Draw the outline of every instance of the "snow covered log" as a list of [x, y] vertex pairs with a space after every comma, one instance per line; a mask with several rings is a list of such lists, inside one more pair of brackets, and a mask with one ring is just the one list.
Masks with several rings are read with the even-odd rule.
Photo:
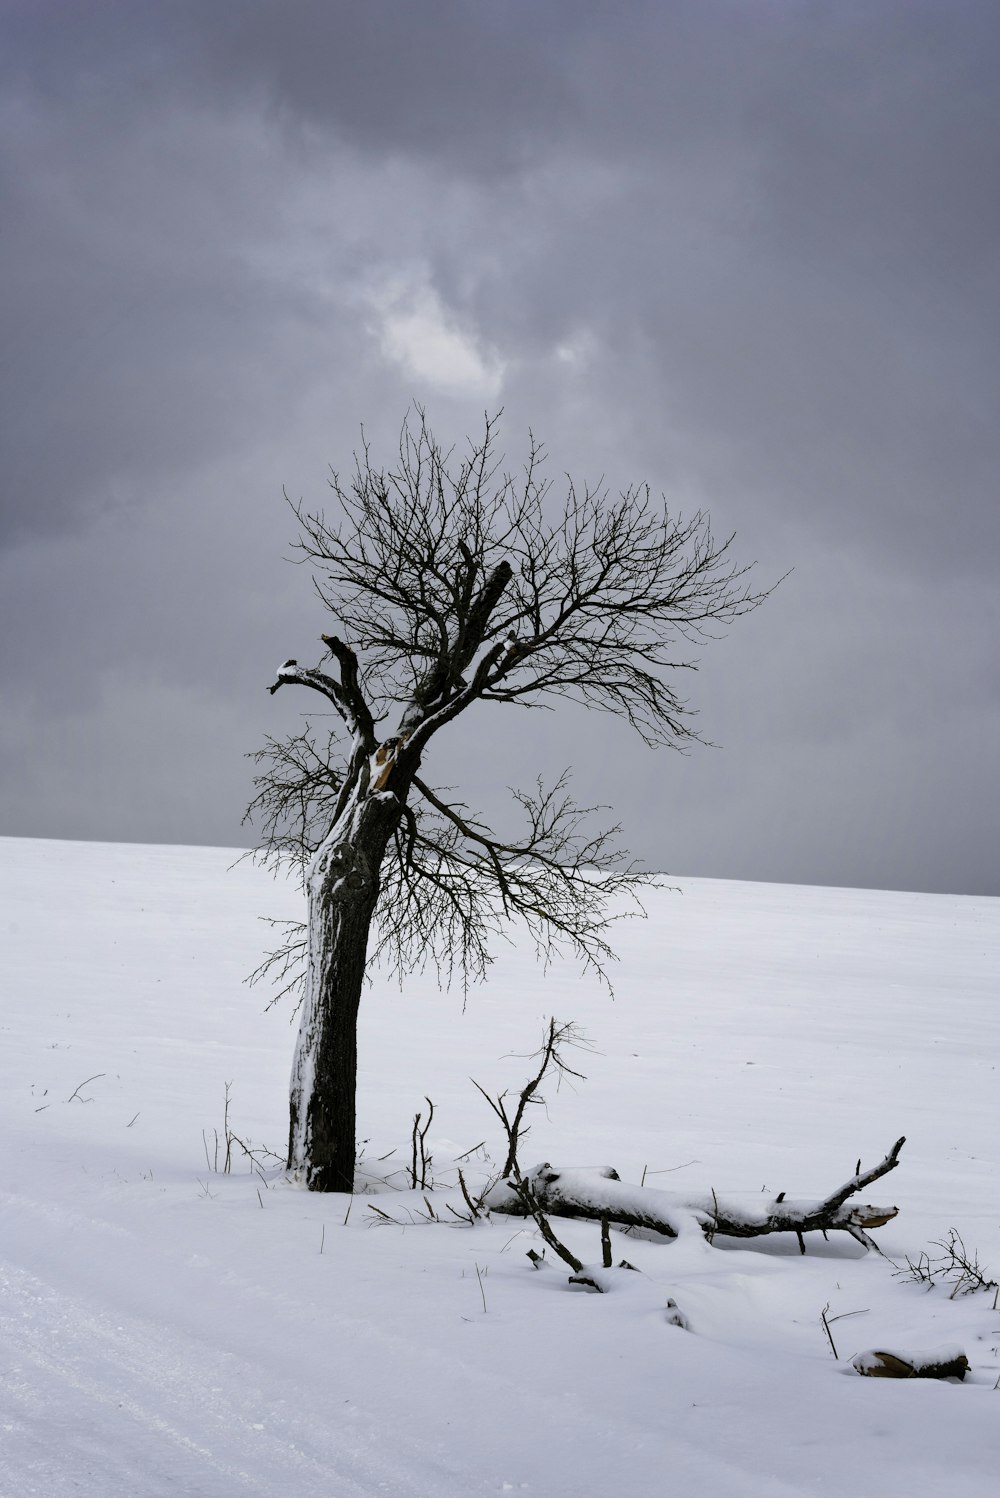
[[529, 1216], [533, 1208], [556, 1216], [603, 1220], [656, 1232], [672, 1238], [696, 1228], [710, 1239], [717, 1235], [746, 1238], [779, 1232], [795, 1232], [804, 1253], [803, 1234], [810, 1231], [844, 1231], [866, 1247], [875, 1246], [865, 1230], [882, 1226], [896, 1216], [899, 1208], [851, 1202], [851, 1197], [896, 1167], [905, 1136], [900, 1138], [880, 1163], [864, 1173], [859, 1168], [847, 1182], [823, 1198], [787, 1200], [784, 1191], [776, 1196], [718, 1197], [716, 1193], [685, 1195], [623, 1183], [614, 1168], [558, 1168], [544, 1162], [518, 1178], [510, 1177], [494, 1186], [483, 1200], [489, 1210]]
[[947, 1347], [928, 1352], [873, 1350], [860, 1354], [852, 1360], [853, 1367], [863, 1376], [883, 1378], [924, 1378], [964, 1380], [969, 1370], [969, 1361], [960, 1347]]

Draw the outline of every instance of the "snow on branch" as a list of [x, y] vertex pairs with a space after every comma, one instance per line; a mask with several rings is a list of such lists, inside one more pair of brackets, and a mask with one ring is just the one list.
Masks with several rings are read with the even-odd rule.
[[368, 754], [374, 751], [376, 743], [372, 714], [360, 685], [358, 659], [354, 651], [336, 636], [322, 635], [322, 641], [339, 663], [341, 675], [340, 681], [319, 669], [302, 667], [293, 659], [286, 660], [277, 670], [275, 680], [267, 689], [272, 695], [284, 685], [293, 684], [308, 686], [327, 698], [333, 705], [349, 730], [363, 745]]
[[552, 1215], [612, 1222], [676, 1237], [687, 1231], [698, 1230], [711, 1240], [717, 1235], [744, 1239], [779, 1232], [794, 1232], [804, 1253], [803, 1234], [809, 1231], [843, 1231], [867, 1248], [875, 1246], [866, 1230], [882, 1226], [897, 1215], [898, 1207], [851, 1203], [850, 1198], [896, 1167], [905, 1138], [901, 1137], [878, 1164], [864, 1173], [858, 1169], [848, 1182], [823, 1198], [787, 1200], [783, 1192], [775, 1197], [718, 1198], [717, 1193], [686, 1195], [626, 1184], [612, 1168], [556, 1168], [546, 1162], [535, 1167], [518, 1180], [502, 1180], [489, 1191], [483, 1201], [487, 1209], [525, 1216], [525, 1184], [538, 1208]]

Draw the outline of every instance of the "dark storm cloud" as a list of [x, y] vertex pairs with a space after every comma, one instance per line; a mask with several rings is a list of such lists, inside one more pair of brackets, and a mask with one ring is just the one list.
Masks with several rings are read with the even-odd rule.
[[[772, 576], [796, 566], [777, 598], [707, 658], [693, 695], [725, 752], [662, 765], [592, 722], [580, 775], [591, 799], [607, 800], [607, 777], [629, 782], [621, 811], [644, 857], [688, 872], [995, 889], [998, 879], [991, 765], [997, 746], [996, 613], [1000, 231], [999, 13], [989, 4], [722, 3], [311, 3], [31, 4], [7, 5], [1, 68], [3, 518], [0, 585], [8, 714], [0, 733], [3, 827], [20, 832], [236, 841], [240, 754], [278, 721], [261, 685], [273, 659], [310, 650], [318, 629], [303, 576], [276, 564], [289, 527], [276, 499], [282, 484], [321, 503], [324, 462], [345, 463], [361, 422], [388, 438], [414, 394], [449, 438], [475, 426], [485, 405], [505, 404], [511, 457], [529, 421], [549, 443], [555, 467], [668, 487], [688, 508], [703, 503]], [[564, 752], [513, 725], [505, 742], [523, 772]], [[52, 668], [72, 640], [72, 671]]]
[[[520, 242], [536, 241], [517, 281], [470, 295], [469, 306], [501, 344], [525, 329], [559, 338], [581, 320], [596, 322], [624, 366], [654, 360], [674, 419], [702, 450], [721, 434], [761, 488], [797, 507], [807, 486], [815, 508], [924, 558], [982, 559], [999, 538], [994, 481], [1000, 450], [992, 402], [1000, 321], [1000, 133], [997, 128], [998, 17], [989, 5], [635, 5], [627, 16], [607, 5], [451, 5], [297, 8], [294, 28], [276, 5], [180, 7], [160, 45], [178, 48], [199, 88], [257, 95], [289, 129], [306, 122], [367, 153], [412, 156], [489, 188], [480, 212], [511, 223]], [[468, 250], [468, 235], [440, 236], [430, 255], [452, 297]], [[533, 200], [529, 185], [548, 167], [553, 202]], [[577, 197], [562, 209], [558, 181], [567, 172], [578, 177]], [[963, 533], [953, 530], [956, 502], [964, 515]], [[505, 238], [503, 223], [482, 228]]]
[[[281, 329], [299, 323], [299, 368], [308, 365], [310, 332], [293, 300], [276, 303], [265, 278], [248, 262], [239, 247], [266, 239], [268, 208], [229, 180], [224, 147], [194, 114], [173, 121], [150, 110], [123, 136], [100, 119], [78, 137], [79, 120], [63, 105], [44, 115], [35, 101], [18, 101], [11, 109], [6, 153], [15, 158], [16, 181], [8, 196], [2, 245], [6, 340], [0, 381], [13, 462], [5, 471], [4, 523], [9, 532], [70, 523], [83, 511], [129, 498], [159, 472], [177, 472], [239, 437], [268, 401], [280, 401], [276, 370], [267, 361], [287, 358]], [[256, 163], [261, 185], [275, 168], [263, 153]]]
[[568, 126], [573, 93], [555, 67], [563, 28], [556, 12], [548, 19], [532, 5], [482, 6], [455, 0], [428, 0], [418, 6], [375, 0], [363, 6], [300, 0], [293, 6], [227, 0], [208, 6], [188, 0], [159, 8], [111, 4], [24, 7], [16, 31], [26, 63], [10, 62], [9, 71], [43, 87], [50, 96], [110, 87], [112, 112], [122, 100], [169, 90], [178, 97], [207, 97], [227, 106], [254, 97], [294, 131], [303, 122], [335, 129], [346, 142], [376, 153], [424, 154], [497, 172], [517, 164], [538, 134], [548, 135], [561, 117]]

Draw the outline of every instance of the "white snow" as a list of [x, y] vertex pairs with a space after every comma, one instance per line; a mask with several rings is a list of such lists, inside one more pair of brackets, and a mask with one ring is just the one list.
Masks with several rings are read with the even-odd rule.
[[[237, 1147], [231, 1175], [211, 1170], [229, 1081], [231, 1126], [242, 1139], [283, 1152], [292, 1035], [288, 1004], [265, 1013], [266, 994], [242, 986], [272, 934], [256, 917], [300, 915], [296, 894], [227, 850], [82, 844], [0, 839], [0, 1116], [5, 1144], [0, 1182], [0, 1495], [4, 1498], [186, 1498], [521, 1494], [534, 1498], [697, 1491], [702, 1498], [783, 1498], [844, 1492], [993, 1498], [1000, 1449], [1000, 1316], [989, 1293], [958, 1297], [913, 1283], [845, 1237], [774, 1240], [710, 1246], [696, 1232], [670, 1244], [612, 1232], [613, 1252], [642, 1271], [598, 1271], [607, 1295], [570, 1288], [563, 1264], [532, 1270], [525, 1250], [543, 1246], [532, 1225], [499, 1215], [476, 1227], [426, 1222], [423, 1194], [403, 1190], [413, 1115], [434, 1099], [432, 1206], [449, 1220], [457, 1157], [481, 1141], [503, 1163], [495, 1122], [468, 1077], [493, 1090], [523, 1083], [546, 1016], [577, 1020], [597, 1047], [578, 1058], [589, 1079], [535, 1109], [523, 1159], [615, 1166], [624, 1180], [680, 1193], [741, 1192], [820, 1198], [908, 1135], [897, 1170], [861, 1194], [901, 1210], [872, 1236], [900, 1264], [956, 1228], [989, 1277], [1000, 1278], [999, 900], [680, 880], [684, 893], [655, 895], [649, 922], [623, 924], [615, 1001], [569, 966], [540, 971], [525, 948], [504, 955], [466, 1005], [425, 978], [372, 985], [362, 1005], [360, 1111], [369, 1197], [318, 1197], [286, 1181], [279, 1167], [254, 1175]], [[862, 1348], [960, 1347], [972, 1365], [965, 1383], [858, 1378], [849, 1362]], [[601, 1260], [597, 1225], [554, 1223], [588, 1267]], [[486, 1179], [481, 1150], [463, 1164], [471, 1183]], [[405, 1225], [378, 1225], [370, 1201]], [[841, 1360], [835, 1361], [820, 1319], [824, 1309]], [[688, 1326], [672, 1325], [671, 1299]]]

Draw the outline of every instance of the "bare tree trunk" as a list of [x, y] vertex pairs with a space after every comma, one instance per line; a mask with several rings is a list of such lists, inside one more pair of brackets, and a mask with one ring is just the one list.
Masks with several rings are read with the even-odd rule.
[[388, 840], [401, 815], [401, 802], [389, 792], [361, 795], [341, 815], [315, 856], [308, 876], [308, 977], [291, 1079], [288, 1166], [305, 1172], [309, 1190], [349, 1192], [353, 1191], [356, 1153], [357, 1017], [364, 980], [369, 931], [379, 892], [379, 870]]

